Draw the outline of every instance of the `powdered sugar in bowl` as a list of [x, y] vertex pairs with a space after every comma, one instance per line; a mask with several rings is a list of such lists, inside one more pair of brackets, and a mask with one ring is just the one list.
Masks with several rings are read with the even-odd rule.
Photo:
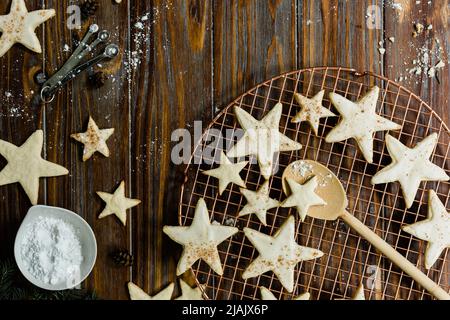
[[41, 288], [49, 290], [63, 290], [75, 287], [79, 284], [89, 275], [95, 263], [97, 252], [97, 246], [94, 234], [87, 222], [74, 212], [61, 208], [45, 206], [33, 206], [28, 212], [20, 227], [15, 239], [14, 252], [16, 262], [23, 275], [32, 283]]

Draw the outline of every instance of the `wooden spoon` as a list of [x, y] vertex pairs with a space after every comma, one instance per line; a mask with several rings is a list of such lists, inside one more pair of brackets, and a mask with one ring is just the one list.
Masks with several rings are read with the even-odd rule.
[[422, 272], [402, 255], [395, 250], [386, 242], [370, 229], [346, 210], [348, 202], [345, 190], [337, 177], [327, 168], [319, 163], [309, 160], [301, 160], [290, 164], [284, 171], [282, 180], [283, 186], [283, 191], [287, 194], [291, 193], [285, 179], [290, 178], [297, 182], [302, 184], [314, 176], [318, 176], [319, 180], [319, 186], [315, 191], [319, 196], [327, 202], [327, 205], [311, 207], [308, 211], [308, 215], [314, 218], [325, 220], [334, 220], [341, 218], [360, 235], [372, 244], [376, 248], [433, 295], [440, 300], [450, 300], [450, 295]]

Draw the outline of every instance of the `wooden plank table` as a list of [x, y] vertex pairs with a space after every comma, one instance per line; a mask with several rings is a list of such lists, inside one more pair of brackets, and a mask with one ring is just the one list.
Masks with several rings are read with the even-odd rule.
[[[70, 176], [41, 180], [39, 203], [67, 208], [81, 214], [93, 228], [98, 240], [98, 259], [93, 272], [84, 285], [106, 299], [128, 299], [126, 283], [131, 280], [151, 294], [176, 279], [175, 268], [180, 248], [162, 234], [162, 225], [177, 223], [177, 210], [183, 167], [171, 164], [171, 133], [178, 128], [194, 129], [194, 120], [203, 120], [205, 126], [216, 113], [238, 95], [264, 80], [283, 72], [311, 66], [345, 66], [375, 72], [397, 80], [427, 101], [449, 126], [449, 79], [448, 56], [450, 51], [449, 36], [449, 4], [447, 0], [421, 1], [397, 0], [324, 0], [320, 1], [270, 0], [219, 1], [181, 0], [123, 0], [120, 5], [108, 0], [101, 0], [96, 15], [83, 22], [82, 30], [69, 30], [66, 23], [68, 6], [82, 1], [26, 0], [28, 9], [55, 8], [58, 15], [37, 30], [44, 52], [39, 56], [16, 44], [0, 61], [0, 138], [19, 145], [36, 129], [41, 128], [45, 131], [44, 156], [49, 160], [65, 166], [70, 170]], [[102, 88], [96, 89], [87, 85], [87, 75], [81, 76], [59, 92], [51, 104], [43, 105], [35, 98], [39, 88], [33, 77], [42, 70], [51, 75], [68, 57], [74, 40], [81, 37], [89, 24], [94, 22], [110, 31], [113, 41], [121, 47], [121, 57], [103, 66], [110, 78]], [[15, 233], [31, 204], [20, 187], [15, 184], [0, 188], [0, 259], [11, 255]], [[101, 128], [115, 127], [116, 131], [108, 143], [112, 154], [108, 159], [97, 155], [84, 164], [81, 160], [81, 146], [71, 141], [70, 134], [84, 131], [90, 114]], [[127, 195], [143, 201], [129, 213], [127, 226], [123, 227], [117, 218], [97, 219], [103, 204], [96, 191], [112, 192], [122, 180], [126, 181]], [[424, 75], [411, 75], [408, 71], [420, 53], [420, 47], [439, 53], [446, 66], [438, 74], [439, 81]], [[129, 249], [136, 259], [132, 268], [115, 267], [109, 256], [116, 249]], [[433, 27], [414, 39], [412, 35], [416, 21]], [[10, 1], [0, 1], [0, 14], [8, 13]], [[439, 62], [437, 56], [431, 54], [432, 64]], [[377, 49], [381, 46], [387, 49], [383, 56]]]

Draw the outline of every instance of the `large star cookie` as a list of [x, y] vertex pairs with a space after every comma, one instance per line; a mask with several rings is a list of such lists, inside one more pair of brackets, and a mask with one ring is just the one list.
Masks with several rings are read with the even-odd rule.
[[276, 200], [269, 197], [269, 181], [265, 181], [263, 185], [256, 192], [241, 188], [240, 190], [247, 200], [247, 203], [244, 207], [239, 213], [238, 216], [244, 216], [250, 214], [256, 214], [256, 215], [263, 225], [267, 225], [266, 220], [266, 216], [267, 210], [274, 208], [279, 206], [279, 202]]
[[285, 208], [296, 207], [302, 221], [304, 221], [310, 207], [313, 206], [322, 206], [328, 204], [314, 192], [318, 185], [317, 177], [315, 176], [302, 185], [291, 179], [286, 180], [288, 184], [291, 191], [291, 195], [280, 205]]
[[222, 266], [218, 252], [217, 246], [225, 240], [238, 232], [238, 228], [220, 225], [215, 225], [210, 223], [209, 216], [205, 201], [201, 198], [198, 202], [196, 208], [192, 224], [188, 227], [184, 226], [164, 226], [163, 231], [173, 240], [183, 246], [183, 252], [177, 267], [177, 275], [180, 275], [187, 271], [197, 260], [202, 259], [219, 275], [223, 274]]
[[[260, 287], [261, 299], [264, 300], [271, 300], [273, 301], [278, 300], [275, 296], [271, 291], [264, 287]], [[306, 292], [292, 299], [293, 300], [298, 300], [296, 301], [305, 300], [310, 300], [310, 294], [307, 292]]]
[[412, 149], [405, 146], [400, 141], [389, 135], [386, 136], [386, 143], [389, 154], [392, 159], [392, 163], [388, 166], [377, 173], [372, 179], [372, 184], [388, 183], [398, 181], [401, 185], [407, 208], [411, 207], [414, 201], [418, 189], [420, 185], [421, 181], [446, 181], [450, 179], [443, 169], [432, 163], [429, 159], [437, 143], [438, 134], [431, 134], [419, 143]]
[[295, 93], [294, 96], [297, 102], [301, 106], [301, 111], [296, 114], [292, 119], [291, 122], [298, 123], [303, 121], [307, 121], [310, 125], [317, 136], [318, 130], [321, 118], [337, 116], [327, 108], [323, 107], [322, 103], [325, 91], [322, 90], [310, 99], [298, 93]]
[[98, 218], [100, 219], [108, 216], [113, 214], [117, 216], [125, 227], [126, 223], [127, 218], [126, 213], [127, 210], [136, 206], [142, 202], [137, 199], [131, 199], [125, 197], [125, 183], [126, 182], [122, 181], [119, 186], [113, 194], [105, 193], [107, 192], [97, 192], [98, 196], [107, 204], [104, 209], [101, 213]]
[[68, 170], [61, 166], [42, 159], [41, 155], [43, 144], [43, 130], [36, 130], [27, 140], [22, 146], [18, 147], [6, 141], [0, 140], [0, 154], [9, 162], [0, 173], [0, 185], [5, 185], [18, 182], [20, 183], [33, 205], [37, 205], [39, 190], [39, 177], [50, 177], [68, 175]]
[[132, 282], [128, 282], [128, 288], [131, 301], [132, 300], [169, 300], [171, 299], [174, 288], [174, 283], [169, 284], [167, 287], [154, 296], [151, 296], [146, 293], [140, 288]]
[[263, 119], [259, 121], [254, 118], [248, 113], [239, 107], [235, 107], [235, 112], [237, 119], [245, 132], [244, 136], [227, 152], [228, 157], [241, 157], [249, 155], [256, 155], [262, 175], [267, 181], [273, 173], [273, 166], [274, 154], [278, 152], [298, 150], [302, 148], [301, 144], [290, 139], [279, 131], [279, 125], [282, 113], [282, 104], [278, 103]]
[[425, 266], [428, 270], [433, 266], [443, 251], [450, 246], [450, 215], [446, 210], [444, 205], [439, 199], [436, 193], [432, 190], [429, 191], [428, 214], [427, 219], [415, 223], [401, 228], [406, 232], [420, 239], [428, 242], [425, 255]]
[[20, 43], [34, 52], [41, 53], [42, 49], [38, 38], [35, 33], [35, 29], [40, 25], [55, 15], [56, 13], [54, 9], [44, 10], [40, 10], [28, 12], [24, 0], [12, 0], [12, 2], [9, 14], [0, 16], [0, 33], [2, 33], [0, 40], [0, 58], [16, 43]]
[[246, 161], [234, 164], [228, 159], [224, 152], [221, 152], [220, 161], [220, 165], [218, 168], [209, 170], [203, 172], [203, 174], [217, 178], [219, 181], [219, 195], [222, 195], [226, 188], [231, 182], [241, 187], [245, 187], [245, 183], [242, 179], [239, 174], [242, 170], [248, 163], [248, 161]]
[[181, 292], [182, 292], [181, 296], [175, 299], [176, 300], [204, 300], [203, 297], [202, 293], [199, 287], [191, 288], [186, 282], [181, 279], [180, 280], [180, 284]]
[[375, 86], [370, 89], [368, 93], [357, 102], [353, 102], [336, 93], [330, 93], [330, 100], [341, 115], [342, 119], [338, 125], [330, 131], [325, 140], [330, 143], [343, 141], [351, 138], [355, 139], [364, 157], [369, 163], [373, 163], [373, 138], [375, 131], [396, 130], [401, 128], [401, 126], [376, 114], [376, 107], [379, 94], [379, 88]]
[[324, 254], [319, 250], [298, 245], [295, 241], [295, 220], [293, 216], [290, 216], [273, 237], [248, 228], [244, 228], [244, 232], [246, 236], [259, 252], [259, 256], [248, 266], [242, 275], [243, 279], [247, 279], [261, 275], [269, 271], [273, 271], [278, 278], [285, 289], [291, 293], [294, 288], [294, 269], [298, 262], [302, 261], [315, 259], [320, 257]]
[[89, 117], [88, 127], [86, 132], [73, 134], [70, 137], [83, 144], [84, 144], [83, 157], [83, 161], [87, 161], [95, 152], [99, 152], [105, 156], [105, 157], [109, 157], [109, 149], [106, 142], [109, 138], [114, 132], [114, 128], [106, 129], [99, 129], [92, 117]]

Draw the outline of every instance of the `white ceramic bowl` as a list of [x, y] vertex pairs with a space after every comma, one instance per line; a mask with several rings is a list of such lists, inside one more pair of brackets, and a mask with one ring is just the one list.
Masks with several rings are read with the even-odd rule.
[[[39, 287], [48, 290], [64, 290], [72, 288], [76, 286], [86, 279], [92, 270], [96, 260], [97, 252], [97, 245], [94, 233], [88, 223], [82, 218], [74, 212], [64, 209], [55, 207], [43, 206], [39, 205], [30, 208], [17, 233], [14, 246], [14, 253], [16, 262], [21, 272], [30, 282]], [[21, 244], [28, 226], [40, 217], [50, 217], [60, 219], [67, 223], [72, 225], [77, 232], [77, 235], [80, 241], [83, 258], [78, 279], [76, 282], [69, 284], [68, 281], [63, 281], [54, 285], [42, 282], [34, 277], [27, 269], [22, 259], [21, 250]]]

